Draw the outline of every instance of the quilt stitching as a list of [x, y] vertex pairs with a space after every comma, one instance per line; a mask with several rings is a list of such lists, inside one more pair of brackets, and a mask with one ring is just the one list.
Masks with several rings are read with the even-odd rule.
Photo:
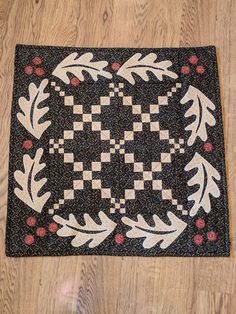
[[[207, 241], [218, 244], [218, 233], [214, 230], [208, 230], [205, 237], [201, 232], [207, 228], [206, 218], [201, 218], [203, 212], [210, 213], [215, 199], [221, 197], [221, 175], [215, 166], [198, 150], [184, 161], [182, 170], [188, 179], [187, 184], [191, 188], [186, 201], [177, 197], [175, 192], [165, 179], [172, 164], [175, 170], [177, 160], [181, 160], [181, 156], [189, 155], [191, 146], [203, 141], [205, 152], [212, 153], [214, 147], [209, 140], [210, 128], [217, 126], [219, 116], [219, 110], [214, 102], [195, 85], [190, 82], [187, 86], [178, 80], [178, 75], [172, 68], [173, 59], [158, 59], [158, 54], [138, 52], [131, 54], [122, 64], [112, 62], [111, 67], [113, 72], [108, 70], [109, 61], [97, 58], [96, 53], [88, 51], [84, 53], [71, 53], [57, 64], [49, 77], [42, 66], [42, 58], [37, 56], [32, 59], [33, 66], [26, 66], [24, 70], [26, 76], [35, 73], [41, 80], [33, 81], [27, 86], [28, 93], [18, 98], [17, 120], [20, 125], [40, 143], [42, 138], [48, 138], [47, 153], [44, 146], [34, 149], [33, 140], [25, 139], [22, 147], [29, 151], [35, 149], [33, 153], [23, 155], [22, 165], [14, 171], [15, 186], [14, 194], [26, 205], [36, 212], [47, 214], [53, 219], [48, 226], [48, 231], [60, 237], [71, 238], [71, 245], [76, 248], [81, 247], [94, 248], [109, 240], [111, 235], [123, 225], [122, 229], [126, 230], [126, 237], [121, 233], [116, 233], [115, 242], [121, 246], [129, 238], [138, 240], [145, 250], [159, 247], [162, 251], [177, 244], [192, 220], [184, 217], [196, 217], [195, 224], [198, 230], [191, 239], [197, 247], [201, 247]], [[56, 201], [53, 192], [47, 184], [48, 178], [45, 170], [44, 155], [50, 158], [59, 158], [65, 167], [72, 169], [71, 183], [59, 193], [60, 197]], [[79, 191], [88, 192], [92, 190], [99, 191], [101, 199], [109, 207], [100, 208], [96, 218], [91, 211], [84, 212], [78, 216], [76, 212], [71, 212], [68, 217], [63, 214], [63, 209], [73, 201], [78, 205]], [[72, 128], [65, 127], [62, 133], [56, 137], [48, 135], [53, 125], [47, 113], [53, 110], [48, 104], [48, 97], [52, 98], [54, 94], [59, 96], [61, 104], [65, 107], [69, 116], [74, 118]], [[185, 136], [178, 136], [178, 131], [174, 132], [162, 124], [163, 117], [162, 110], [166, 113], [170, 101], [177, 96], [181, 89], [181, 97], [176, 98], [185, 109], [185, 130], [180, 131]], [[170, 202], [166, 212], [167, 220], [154, 211], [148, 214], [139, 210], [136, 216], [129, 204], [136, 204], [144, 191], [150, 191], [161, 198], [162, 203]], [[89, 108], [77, 99], [66, 85], [78, 87], [89, 79], [99, 83], [100, 79], [105, 90], [99, 96], [99, 101], [92, 104]], [[94, 133], [101, 146], [100, 156], [89, 162], [80, 160], [74, 150], [73, 145], [77, 145], [77, 139], [88, 132]], [[134, 175], [134, 179], [129, 178], [129, 188], [120, 188], [109, 187], [103, 172], [118, 157], [120, 163]], [[103, 120], [104, 112], [111, 110], [114, 104], [120, 103], [119, 110], [129, 110], [133, 121], [129, 120], [129, 127], [123, 127], [122, 134], [116, 134]], [[161, 147], [159, 157], [142, 161], [137, 151], [138, 139], [143, 134], [153, 133]], [[143, 84], [153, 84], [152, 80], [168, 82], [168, 87], [155, 95], [156, 101], [149, 101], [145, 104], [134, 96], [137, 77], [139, 84], [143, 80]], [[200, 58], [192, 54], [189, 58], [190, 66], [185, 65], [180, 68], [181, 75], [190, 75], [194, 66], [196, 75], [206, 75], [207, 68], [199, 63]], [[32, 247], [36, 238], [31, 234], [27, 234], [24, 239], [25, 245]], [[43, 238], [48, 234], [46, 228], [38, 226], [36, 230], [36, 236]], [[34, 228], [37, 224], [37, 219], [30, 215], [27, 219], [27, 225]], [[124, 80], [113, 80], [116, 75]], [[140, 97], [146, 96], [141, 88]]]

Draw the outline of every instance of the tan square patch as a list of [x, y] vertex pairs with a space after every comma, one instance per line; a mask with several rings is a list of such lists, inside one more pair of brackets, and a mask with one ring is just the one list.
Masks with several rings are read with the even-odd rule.
[[171, 200], [172, 196], [172, 191], [168, 189], [169, 190], [162, 190], [162, 198], [167, 200]]
[[150, 122], [150, 129], [152, 132], [156, 132], [159, 131], [160, 127], [159, 129], [159, 122], [157, 121], [153, 122]]
[[128, 141], [134, 140], [134, 132], [132, 131], [124, 131], [124, 137], [125, 141], [127, 141], [130, 140]]
[[131, 190], [125, 190], [125, 199], [135, 199], [135, 191], [130, 189]]
[[110, 138], [110, 131], [108, 130], [101, 130], [101, 139], [104, 140], [109, 140]]
[[155, 114], [155, 113], [159, 113], [159, 105], [153, 104], [151, 105], [150, 106], [150, 113]]
[[64, 156], [64, 162], [67, 163], [73, 163], [74, 161], [74, 154], [72, 153], [65, 153]]
[[76, 114], [82, 114], [83, 112], [83, 106], [81, 105], [74, 105], [73, 108], [73, 113]]
[[159, 135], [160, 133], [160, 139], [163, 140], [169, 139], [169, 131], [167, 130], [160, 130]]
[[135, 162], [134, 165], [134, 172], [142, 172], [143, 170], [143, 162]]
[[74, 190], [80, 190], [84, 189], [84, 184], [83, 180], [74, 180], [73, 182], [73, 186]]
[[134, 122], [133, 125], [133, 130], [137, 132], [141, 132], [142, 130], [142, 123], [140, 122]]
[[124, 96], [123, 99], [123, 105], [128, 106], [132, 106], [132, 96]]
[[123, 156], [125, 156], [125, 163], [133, 163], [134, 161], [134, 154], [132, 153], [127, 153]]
[[132, 113], [135, 114], [141, 114], [142, 110], [141, 109], [141, 105], [133, 105], [132, 108]]
[[92, 114], [100, 114], [101, 112], [101, 106], [99, 105], [92, 105], [91, 110]]
[[162, 166], [161, 162], [152, 162], [151, 167], [152, 167], [152, 171], [154, 172], [158, 172], [162, 170]]
[[65, 130], [64, 133], [64, 139], [74, 139], [74, 131], [72, 130]]
[[168, 105], [168, 97], [166, 96], [158, 96], [158, 104], [161, 105]]
[[100, 131], [101, 129], [101, 122], [92, 122], [92, 130], [95, 131]]
[[74, 190], [70, 189], [68, 190], [64, 190], [64, 199], [74, 199]]
[[146, 123], [149, 122], [150, 122], [150, 114], [146, 113], [142, 113], [141, 116], [142, 122]]
[[73, 129], [76, 131], [82, 131], [83, 129], [83, 122], [81, 122], [75, 121], [77, 122], [73, 122]]
[[101, 162], [92, 162], [92, 171], [101, 171]]
[[99, 189], [100, 190], [102, 185], [101, 184], [101, 180], [97, 179], [99, 180], [94, 180], [93, 178], [92, 183], [92, 189]]
[[74, 97], [72, 96], [65, 96], [64, 99], [64, 105], [67, 106], [73, 106], [74, 104]]
[[83, 114], [83, 121], [86, 122], [91, 122], [92, 120], [92, 114]]
[[144, 190], [144, 181], [140, 180], [134, 180], [134, 189], [137, 190]]
[[108, 189], [102, 189], [101, 192], [101, 197], [104, 198], [111, 198], [111, 192], [110, 188], [106, 188]]
[[83, 171], [83, 180], [92, 180], [92, 171]]
[[105, 96], [101, 96], [100, 99], [101, 106], [102, 105], [107, 106], [105, 105], [110, 105], [110, 97]]
[[110, 162], [110, 153], [101, 153], [101, 162]]
[[143, 174], [143, 178], [145, 181], [149, 181], [152, 180], [152, 171], [144, 171]]
[[152, 182], [153, 190], [162, 190], [162, 181], [160, 180], [153, 180]]
[[74, 166], [73, 164], [74, 168], [74, 171], [78, 171], [79, 172], [83, 171], [83, 162], [74, 162]]
[[169, 153], [161, 153], [161, 162], [164, 163], [170, 163], [171, 161], [171, 154]]

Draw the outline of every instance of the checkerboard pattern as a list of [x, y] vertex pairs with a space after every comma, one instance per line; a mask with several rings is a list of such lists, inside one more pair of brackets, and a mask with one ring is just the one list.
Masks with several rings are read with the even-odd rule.
[[[65, 164], [72, 164], [74, 172], [80, 173], [81, 179], [73, 180], [71, 187], [67, 189], [59, 200], [49, 210], [50, 215], [68, 200], [75, 199], [77, 190], [82, 190], [86, 187], [91, 189], [100, 191], [102, 199], [108, 199], [110, 202], [110, 213], [115, 213], [126, 214], [126, 209], [125, 205], [127, 200], [135, 200], [137, 191], [145, 190], [145, 186], [146, 182], [151, 182], [152, 189], [160, 194], [162, 199], [170, 201], [173, 206], [184, 215], [188, 214], [187, 210], [173, 196], [172, 189], [165, 187], [161, 179], [154, 179], [154, 174], [164, 171], [165, 165], [172, 162], [172, 156], [175, 154], [184, 154], [184, 139], [181, 138], [177, 139], [171, 138], [169, 130], [161, 130], [160, 121], [155, 118], [159, 111], [161, 106], [168, 106], [168, 100], [181, 87], [181, 83], [176, 83], [174, 87], [163, 96], [157, 96], [157, 104], [150, 104], [148, 112], [143, 112], [141, 105], [133, 103], [132, 96], [124, 95], [123, 89], [125, 83], [109, 83], [109, 96], [101, 96], [99, 104], [92, 105], [89, 113], [84, 111], [83, 105], [75, 103], [74, 97], [70, 95], [66, 95], [56, 83], [52, 81], [51, 85], [60, 96], [64, 98], [64, 105], [72, 108], [73, 114], [80, 120], [73, 122], [73, 130], [64, 130], [64, 137], [57, 140], [55, 139], [49, 139], [49, 153], [53, 155], [57, 153], [63, 155]], [[77, 160], [73, 152], [65, 152], [64, 142], [70, 140], [74, 140], [76, 132], [83, 132], [85, 125], [89, 125], [91, 130], [98, 133], [101, 141], [107, 141], [109, 144], [109, 149], [101, 153], [100, 159], [92, 162], [89, 169], [84, 168], [83, 162]], [[101, 173], [106, 165], [106, 163], [110, 163], [114, 154], [120, 154], [123, 158], [124, 163], [132, 165], [134, 173], [139, 176], [139, 179], [133, 181], [133, 189], [124, 189], [124, 197], [120, 199], [116, 198], [111, 188], [105, 188], [101, 179], [97, 179], [95, 173]], [[169, 150], [160, 154], [160, 160], [152, 162], [149, 169], [144, 169], [143, 162], [136, 162], [134, 153], [126, 152], [126, 142], [135, 140], [135, 134], [143, 131], [144, 125], [148, 125], [150, 131], [158, 134], [160, 141], [166, 141], [169, 145]], [[132, 109], [132, 113], [136, 118], [132, 130], [125, 130], [122, 138], [118, 140], [111, 138], [110, 131], [102, 128], [102, 121], [98, 120], [104, 107], [109, 105], [112, 97], [117, 97], [122, 98], [122, 102], [124, 106], [130, 106]]]

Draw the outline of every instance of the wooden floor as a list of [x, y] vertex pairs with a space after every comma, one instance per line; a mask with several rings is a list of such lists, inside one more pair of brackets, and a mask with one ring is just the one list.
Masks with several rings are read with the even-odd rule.
[[[200, 1], [160, 0], [35, 0], [0, 0], [0, 166], [0, 313], [45, 314], [87, 313], [92, 314], [147, 314], [151, 313], [170, 314], [186, 314], [236, 313], [236, 234], [233, 225], [236, 221], [236, 71], [236, 0], [204, 0]], [[13, 78], [13, 61], [14, 47], [16, 43], [51, 45], [106, 47], [171, 47], [207, 45], [212, 44], [217, 45], [220, 65], [221, 88], [224, 112], [224, 123], [227, 154], [231, 225], [231, 258], [177, 258], [105, 257], [99, 256], [15, 258], [5, 258], [4, 245], [7, 197], [8, 150], [12, 86]]]

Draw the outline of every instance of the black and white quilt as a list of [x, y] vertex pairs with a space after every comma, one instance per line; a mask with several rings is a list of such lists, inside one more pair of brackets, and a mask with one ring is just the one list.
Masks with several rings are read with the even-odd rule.
[[184, 256], [229, 256], [228, 214], [222, 119], [215, 47], [154, 49], [106, 48], [74, 48], [18, 45], [16, 49], [10, 147], [8, 217], [7, 216], [6, 254], [12, 256], [97, 254], [102, 255]]

